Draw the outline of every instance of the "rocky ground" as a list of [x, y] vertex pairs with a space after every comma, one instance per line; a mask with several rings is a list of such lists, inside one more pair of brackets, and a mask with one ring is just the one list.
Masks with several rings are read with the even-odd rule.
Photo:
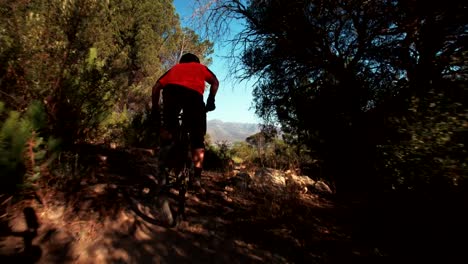
[[[206, 192], [202, 194], [189, 193], [187, 197], [187, 219], [175, 227], [168, 227], [160, 208], [162, 198], [151, 195], [155, 185], [157, 159], [151, 153], [143, 150], [122, 150], [118, 151], [97, 153], [93, 160], [95, 169], [78, 179], [73, 187], [48, 189], [41, 194], [41, 199], [25, 198], [19, 201], [3, 196], [0, 232], [0, 263], [345, 263], [356, 260], [371, 260], [388, 255], [385, 250], [359, 237], [356, 227], [355, 209], [334, 202], [328, 198], [329, 187], [321, 182], [315, 182], [307, 177], [269, 169], [253, 169], [226, 173], [205, 172], [203, 180]], [[175, 210], [174, 192], [163, 199]]]

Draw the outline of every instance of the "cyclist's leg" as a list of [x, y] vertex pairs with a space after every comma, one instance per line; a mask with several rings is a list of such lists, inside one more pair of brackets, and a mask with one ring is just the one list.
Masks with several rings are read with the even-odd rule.
[[171, 157], [174, 150], [175, 136], [179, 125], [178, 118], [182, 105], [181, 104], [177, 97], [178, 91], [178, 87], [169, 86], [163, 89], [163, 126], [166, 133], [161, 133], [161, 138], [160, 142], [161, 146], [160, 161], [160, 170], [162, 174], [161, 181], [162, 179], [163, 184], [167, 183], [168, 179], [169, 170], [174, 167]]
[[181, 87], [176, 86], [169, 86], [163, 89], [163, 118], [164, 126], [169, 134], [168, 140], [165, 142], [173, 142], [173, 138], [178, 129], [179, 125], [178, 117], [181, 109], [182, 109], [182, 102], [179, 95]]
[[190, 111], [191, 115], [189, 116], [190, 120], [189, 122], [190, 126], [191, 143], [192, 151], [192, 159], [194, 167], [194, 183], [196, 187], [200, 187], [201, 181], [201, 175], [203, 168], [204, 155], [205, 153], [204, 137], [206, 133], [206, 116], [205, 105], [203, 101], [203, 96], [194, 95], [190, 105]]

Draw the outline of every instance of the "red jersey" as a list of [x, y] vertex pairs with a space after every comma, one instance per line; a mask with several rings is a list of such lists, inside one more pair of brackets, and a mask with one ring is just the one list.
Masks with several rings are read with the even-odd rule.
[[199, 63], [193, 62], [188, 63], [179, 63], [174, 66], [162, 76], [158, 81], [164, 86], [168, 84], [173, 84], [183, 86], [194, 90], [198, 92], [203, 95], [205, 88], [205, 81], [214, 76], [214, 74], [204, 65]]

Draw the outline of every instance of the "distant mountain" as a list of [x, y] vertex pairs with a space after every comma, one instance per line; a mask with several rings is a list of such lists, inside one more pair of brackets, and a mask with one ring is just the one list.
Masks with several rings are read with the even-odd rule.
[[207, 133], [210, 137], [212, 142], [216, 142], [225, 141], [232, 143], [240, 141], [245, 141], [246, 138], [260, 131], [259, 125], [252, 123], [225, 122], [217, 119], [207, 121]]

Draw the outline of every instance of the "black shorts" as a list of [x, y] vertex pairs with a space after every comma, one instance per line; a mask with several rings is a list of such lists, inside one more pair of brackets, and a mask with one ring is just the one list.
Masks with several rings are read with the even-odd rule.
[[205, 148], [204, 137], [206, 133], [206, 117], [205, 104], [202, 95], [194, 90], [177, 85], [166, 85], [163, 90], [163, 120], [165, 128], [174, 136], [179, 126], [179, 122], [178, 117], [182, 109], [183, 111], [183, 121], [189, 130], [192, 148]]

